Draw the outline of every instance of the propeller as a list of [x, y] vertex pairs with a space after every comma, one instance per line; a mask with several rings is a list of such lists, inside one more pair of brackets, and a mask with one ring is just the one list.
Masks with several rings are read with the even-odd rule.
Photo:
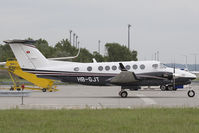
[[173, 88], [175, 91], [175, 70], [176, 72], [175, 67], [175, 63], [174, 61], [173, 73]]

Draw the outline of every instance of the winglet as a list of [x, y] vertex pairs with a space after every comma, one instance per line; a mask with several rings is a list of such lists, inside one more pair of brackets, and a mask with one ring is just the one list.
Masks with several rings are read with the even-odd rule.
[[127, 71], [123, 64], [121, 63], [119, 63], [119, 65], [121, 69], [121, 71]]

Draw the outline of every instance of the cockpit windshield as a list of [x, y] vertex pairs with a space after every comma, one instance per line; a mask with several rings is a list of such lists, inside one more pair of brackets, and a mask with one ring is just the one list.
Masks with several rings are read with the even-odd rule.
[[166, 65], [162, 63], [160, 63], [160, 68], [162, 69], [166, 69]]

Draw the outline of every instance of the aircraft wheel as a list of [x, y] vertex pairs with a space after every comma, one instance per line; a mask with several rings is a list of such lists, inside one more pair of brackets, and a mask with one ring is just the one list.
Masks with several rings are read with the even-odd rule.
[[169, 85], [168, 87], [168, 91], [173, 91], [174, 89], [172, 85]]
[[189, 90], [187, 94], [188, 94], [189, 97], [194, 97], [195, 95], [195, 91], [191, 90]]
[[10, 91], [13, 91], [15, 89], [12, 87], [11, 86]]
[[162, 91], [166, 91], [167, 90], [167, 86], [165, 85], [161, 85], [160, 88]]
[[120, 95], [122, 98], [126, 98], [128, 95], [127, 91], [122, 91], [121, 90]]
[[42, 91], [45, 92], [46, 92], [46, 88], [43, 88]]
[[117, 94], [119, 94], [119, 96], [121, 96], [121, 92], [123, 91], [121, 91]]

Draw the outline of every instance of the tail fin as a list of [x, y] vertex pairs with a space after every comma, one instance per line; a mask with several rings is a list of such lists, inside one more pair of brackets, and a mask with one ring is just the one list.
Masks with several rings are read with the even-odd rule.
[[21, 68], [32, 69], [34, 69], [46, 66], [48, 61], [38, 49], [33, 45], [35, 42], [36, 41], [28, 40], [7, 40], [9, 41], [4, 41], [4, 42], [9, 44], [19, 64]]

